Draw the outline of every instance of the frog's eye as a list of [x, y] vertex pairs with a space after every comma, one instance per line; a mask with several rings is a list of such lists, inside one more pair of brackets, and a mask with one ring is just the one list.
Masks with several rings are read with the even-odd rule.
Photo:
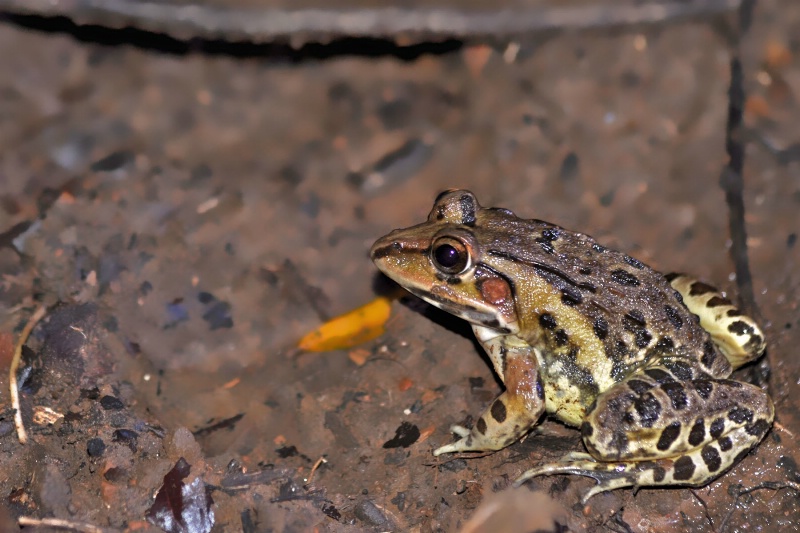
[[467, 269], [470, 259], [468, 251], [465, 245], [460, 241], [456, 239], [448, 237], [443, 237], [435, 241], [431, 249], [432, 250], [431, 257], [436, 267], [446, 274], [452, 275], [461, 273]]

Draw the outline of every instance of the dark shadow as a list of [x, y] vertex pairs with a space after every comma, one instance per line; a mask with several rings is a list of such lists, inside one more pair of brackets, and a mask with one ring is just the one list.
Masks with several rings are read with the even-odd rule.
[[69, 35], [77, 41], [114, 47], [129, 46], [168, 55], [183, 56], [193, 54], [242, 58], [260, 58], [277, 63], [299, 63], [307, 61], [317, 61], [344, 56], [367, 57], [395, 57], [404, 61], [412, 61], [422, 56], [448, 54], [463, 48], [463, 41], [453, 39], [436, 42], [425, 42], [402, 47], [389, 39], [361, 38], [347, 38], [337, 39], [325, 44], [310, 42], [296, 49], [287, 43], [276, 42], [272, 43], [235, 42], [200, 38], [184, 40], [160, 33], [152, 32], [130, 27], [116, 29], [95, 25], [80, 25], [65, 17], [46, 17], [0, 12], [0, 21], [28, 30], [45, 33]]

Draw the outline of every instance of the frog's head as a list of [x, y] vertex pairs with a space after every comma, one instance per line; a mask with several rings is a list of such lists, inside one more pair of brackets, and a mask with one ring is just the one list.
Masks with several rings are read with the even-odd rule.
[[519, 328], [514, 299], [514, 285], [511, 279], [482, 260], [487, 236], [481, 229], [481, 222], [486, 211], [500, 211], [507, 216], [514, 216], [509, 211], [482, 209], [472, 192], [464, 190], [448, 190], [438, 196], [426, 222], [409, 228], [395, 230], [376, 241], [371, 250], [371, 258], [383, 273], [409, 291], [433, 305], [474, 324], [507, 333], [517, 333]]

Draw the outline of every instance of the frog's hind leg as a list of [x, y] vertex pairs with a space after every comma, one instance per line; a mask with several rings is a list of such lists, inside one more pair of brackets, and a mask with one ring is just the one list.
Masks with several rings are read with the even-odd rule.
[[765, 349], [765, 337], [760, 328], [752, 318], [742, 314], [735, 305], [714, 287], [683, 274], [668, 274], [667, 279], [675, 290], [680, 294], [686, 307], [700, 318], [701, 327], [710, 333], [713, 340], [735, 369], [759, 357]]
[[484, 412], [471, 430], [460, 426], [454, 426], [450, 429], [461, 437], [458, 441], [438, 448], [432, 453], [436, 456], [446, 453], [469, 451], [490, 451], [502, 449], [514, 442], [526, 433], [538, 420], [544, 410], [544, 394], [536, 358], [530, 353], [533, 349], [510, 349], [503, 353], [503, 371], [506, 389]]
[[595, 407], [581, 427], [584, 442], [591, 456], [568, 456], [564, 460], [527, 471], [517, 481], [517, 485], [538, 475], [573, 474], [592, 477], [599, 483], [583, 497], [584, 503], [595, 494], [617, 488], [665, 485], [704, 485], [728, 469], [761, 440], [771, 426], [774, 414], [772, 402], [766, 393], [753, 385], [725, 379], [691, 379], [678, 381], [667, 367], [654, 367], [640, 372], [619, 383], [598, 397]]

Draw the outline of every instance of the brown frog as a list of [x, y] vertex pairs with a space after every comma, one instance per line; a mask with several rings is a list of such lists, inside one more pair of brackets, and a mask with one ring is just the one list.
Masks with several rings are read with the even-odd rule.
[[579, 427], [588, 453], [572, 453], [558, 462], [528, 470], [517, 480], [518, 484], [538, 475], [575, 474], [594, 478], [598, 483], [584, 496], [584, 502], [597, 493], [622, 487], [668, 485], [704, 485], [732, 466], [763, 438], [772, 425], [774, 410], [770, 396], [754, 385], [729, 379], [732, 370], [759, 357], [765, 348], [764, 335], [756, 323], [742, 313], [715, 288], [683, 275], [662, 275], [633, 257], [600, 245], [591, 237], [539, 220], [520, 219], [507, 209], [481, 207], [472, 192], [452, 189], [439, 195], [426, 222], [392, 232], [372, 245], [371, 257], [380, 270], [406, 289], [435, 306], [468, 321], [506, 388], [478, 419], [473, 428], [451, 427], [459, 439], [434, 451], [434, 455], [454, 452], [500, 450], [526, 434], [545, 412], [570, 425]]

